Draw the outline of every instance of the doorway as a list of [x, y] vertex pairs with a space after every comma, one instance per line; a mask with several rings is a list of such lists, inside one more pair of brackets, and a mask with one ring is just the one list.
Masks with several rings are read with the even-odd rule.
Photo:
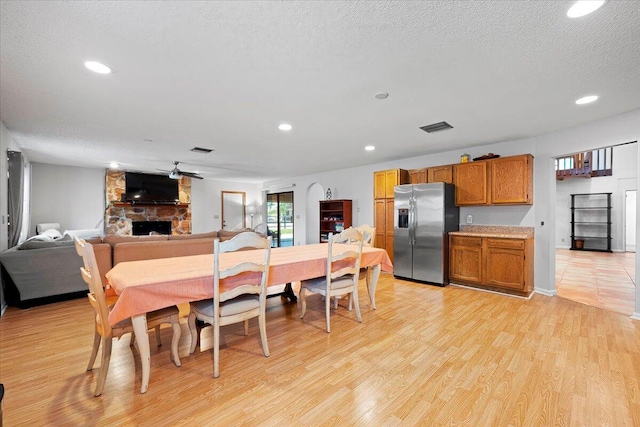
[[222, 228], [225, 230], [238, 230], [246, 227], [245, 218], [245, 202], [246, 196], [245, 192], [222, 191]]
[[293, 191], [288, 192], [267, 194], [266, 206], [267, 208], [267, 231], [268, 235], [272, 236], [272, 247], [285, 247], [294, 245], [294, 224], [293, 220], [294, 216]]

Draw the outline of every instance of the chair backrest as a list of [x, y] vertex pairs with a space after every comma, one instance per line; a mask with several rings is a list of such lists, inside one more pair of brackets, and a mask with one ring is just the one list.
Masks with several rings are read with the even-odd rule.
[[[271, 237], [265, 238], [254, 232], [243, 232], [226, 241], [221, 242], [217, 237], [214, 241], [214, 317], [219, 316], [218, 307], [220, 302], [233, 298], [243, 294], [259, 294], [261, 299], [266, 299], [271, 247]], [[262, 263], [250, 261], [241, 261], [232, 265], [227, 265], [222, 269], [220, 265], [220, 254], [230, 252], [234, 252], [249, 249], [262, 249], [264, 252]], [[248, 283], [237, 286], [221, 295], [220, 292], [220, 281], [240, 274], [248, 274], [247, 279]]]
[[109, 309], [107, 305], [106, 298], [93, 248], [93, 246], [81, 239], [74, 238], [76, 245], [76, 251], [83, 257], [84, 266], [80, 268], [82, 277], [89, 287], [88, 298], [96, 314], [96, 322], [98, 330], [102, 336], [107, 336], [111, 334], [111, 327], [108, 320]]
[[[329, 290], [331, 281], [346, 275], [355, 275], [359, 273], [363, 246], [363, 234], [356, 229], [351, 227], [338, 234], [329, 233], [328, 246], [327, 271], [327, 290]], [[357, 278], [354, 283], [357, 283]], [[345, 244], [350, 246], [344, 246]]]
[[363, 234], [363, 245], [369, 247], [373, 247], [375, 243], [375, 234], [376, 228], [371, 226], [367, 224], [363, 224], [354, 228], [359, 231]]

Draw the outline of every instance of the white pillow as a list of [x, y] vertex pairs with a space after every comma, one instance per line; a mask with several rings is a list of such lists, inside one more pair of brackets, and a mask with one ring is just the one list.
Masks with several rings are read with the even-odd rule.
[[102, 230], [95, 228], [97, 229], [87, 229], [69, 230], [65, 230], [64, 234], [69, 235], [73, 237], [77, 237], [79, 239], [88, 239], [96, 237], [102, 237]]
[[55, 229], [51, 228], [53, 229], [48, 229], [41, 233], [39, 236], [47, 236], [51, 237], [52, 240], [55, 239], [62, 237], [62, 234], [56, 229]]
[[39, 234], [41, 235], [36, 235], [31, 237], [24, 241], [38, 241], [49, 242], [53, 241], [53, 237], [51, 235], [45, 234]]

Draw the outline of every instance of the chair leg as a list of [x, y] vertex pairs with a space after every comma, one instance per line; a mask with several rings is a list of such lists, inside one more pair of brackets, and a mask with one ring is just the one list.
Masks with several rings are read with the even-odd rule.
[[155, 333], [157, 346], [161, 346], [162, 345], [161, 338], [160, 329], [160, 325], [157, 325], [155, 328]]
[[92, 352], [90, 358], [89, 365], [88, 363], [87, 371], [91, 371], [95, 362], [99, 348], [101, 339], [101, 337], [97, 330], [94, 333], [94, 339]]
[[249, 321], [250, 320], [246, 319], [244, 321], [244, 335], [247, 336], [248, 336], [249, 328]]
[[178, 348], [181, 335], [181, 327], [177, 314], [172, 322], [173, 334], [171, 348], [172, 357], [173, 361], [177, 367], [181, 367], [181, 362], [179, 356]]
[[354, 304], [357, 318], [360, 323], [362, 322], [361, 311], [360, 313], [359, 303], [358, 299], [357, 290], [350, 294], [350, 299], [352, 294], [354, 302]]
[[188, 317], [188, 324], [190, 332], [191, 338], [191, 342], [190, 347], [189, 354], [193, 354], [195, 350], [197, 343], [197, 335], [196, 320], [196, 316], [192, 309]]
[[334, 309], [337, 310], [338, 308], [338, 303], [339, 297], [335, 296], [333, 297], [334, 303]]
[[220, 334], [220, 326], [217, 319], [215, 319], [213, 327], [214, 331], [214, 349], [213, 347], [214, 353], [214, 378], [219, 378], [219, 356]]
[[351, 293], [349, 294], [348, 295], [348, 311], [350, 311], [352, 310], [353, 302], [353, 294]]
[[330, 301], [330, 297], [327, 296], [325, 303], [326, 319], [326, 327], [327, 333], [330, 333], [330, 310], [331, 306]]
[[270, 354], [268, 346], [266, 330], [266, 313], [262, 311], [258, 318], [259, 324], [260, 333], [262, 344], [264, 355], [268, 358]]
[[135, 334], [133, 330], [130, 335], [130, 341], [129, 345], [133, 347], [135, 343]]
[[299, 298], [301, 301], [301, 313], [300, 318], [303, 319], [306, 312], [306, 298], [305, 296], [306, 292], [306, 288], [305, 288], [301, 286], [299, 294]]
[[95, 391], [94, 396], [101, 396], [105, 383], [108, 371], [111, 353], [113, 337], [102, 337], [102, 359], [99, 374]]

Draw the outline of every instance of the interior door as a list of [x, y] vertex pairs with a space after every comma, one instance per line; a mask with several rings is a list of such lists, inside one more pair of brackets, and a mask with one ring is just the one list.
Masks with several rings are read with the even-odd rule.
[[222, 228], [226, 230], [238, 230], [246, 227], [245, 218], [245, 202], [246, 196], [245, 192], [222, 191]]

